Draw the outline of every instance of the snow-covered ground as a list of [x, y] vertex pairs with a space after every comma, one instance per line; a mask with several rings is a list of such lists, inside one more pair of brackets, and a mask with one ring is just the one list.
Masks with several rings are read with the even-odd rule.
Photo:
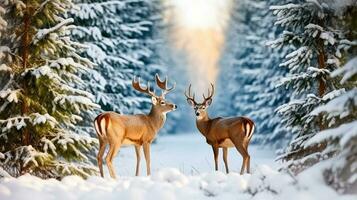
[[[318, 168], [307, 170], [297, 177], [293, 177], [285, 173], [275, 171], [277, 164], [274, 164], [274, 152], [267, 150], [262, 150], [255, 146], [250, 147], [252, 161], [253, 173], [241, 176], [237, 172], [241, 164], [240, 156], [232, 149], [230, 153], [230, 166], [232, 173], [225, 175], [223, 165], [220, 172], [214, 172], [211, 149], [205, 143], [198, 133], [186, 135], [160, 137], [157, 144], [152, 146], [152, 162], [153, 172], [151, 177], [144, 176], [138, 177], [133, 177], [135, 161], [133, 148], [123, 148], [115, 162], [117, 171], [120, 177], [117, 181], [109, 178], [90, 177], [87, 181], [75, 176], [69, 176], [60, 181], [54, 179], [44, 180], [29, 175], [25, 175], [18, 178], [5, 178], [0, 180], [0, 199], [32, 199], [41, 200], [64, 199], [68, 200], [83, 199], [87, 200], [102, 199], [110, 200], [115, 199], [151, 199], [155, 200], [196, 199], [238, 199], [243, 200], [247, 199], [262, 200], [292, 200], [339, 199], [348, 200], [356, 199], [356, 196], [340, 196], [335, 191], [323, 184]], [[142, 170], [142, 174], [146, 172]]]
[[[156, 144], [152, 145], [151, 150], [151, 163], [152, 173], [163, 168], [177, 168], [182, 173], [186, 175], [197, 175], [201, 173], [210, 172], [214, 170], [214, 165], [212, 148], [206, 142], [205, 138], [199, 133], [195, 133], [175, 135], [176, 136], [165, 136], [159, 137]], [[133, 176], [135, 173], [136, 160], [134, 147], [130, 146], [121, 149], [121, 150], [115, 160], [115, 164], [116, 171], [119, 176]], [[251, 165], [253, 170], [258, 164], [267, 164], [273, 168], [277, 168], [277, 164], [274, 162], [275, 156], [274, 151], [267, 148], [263, 148], [256, 146], [250, 146], [249, 150], [251, 157]], [[239, 172], [242, 164], [242, 156], [233, 148], [231, 148], [228, 153], [229, 165], [231, 172]], [[143, 153], [142, 155], [140, 175], [146, 175], [146, 167]], [[225, 170], [222, 155], [222, 151], [220, 149], [219, 162], [219, 168], [223, 173]], [[105, 175], [109, 176], [108, 171]]]

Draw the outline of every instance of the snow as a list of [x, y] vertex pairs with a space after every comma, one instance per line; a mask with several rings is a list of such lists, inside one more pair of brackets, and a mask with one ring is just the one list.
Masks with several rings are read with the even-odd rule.
[[[330, 32], [324, 32], [320, 34], [320, 38], [325, 40], [332, 45], [334, 45], [336, 41], [332, 33]], [[325, 45], [327, 45], [326, 42]]]
[[[151, 171], [157, 171], [162, 168], [176, 168], [186, 175], [197, 175], [203, 172], [209, 172], [214, 170], [214, 165], [212, 147], [206, 144], [206, 139], [199, 133], [195, 133], [176, 135], [178, 136], [169, 136], [159, 137], [157, 144], [152, 145], [151, 150]], [[119, 176], [128, 175], [134, 175], [136, 162], [134, 147], [129, 146], [121, 149], [114, 161], [114, 166], [116, 167], [116, 171]], [[251, 146], [249, 150], [251, 157], [251, 165], [253, 169], [255, 165], [267, 164], [275, 169], [278, 165], [274, 162], [275, 156], [274, 150], [270, 149], [262, 149], [256, 146]], [[238, 173], [240, 170], [242, 160], [240, 154], [235, 149], [231, 148], [228, 153], [228, 159], [230, 170]], [[220, 171], [224, 171], [224, 166], [222, 156], [223, 153], [220, 150], [219, 161], [219, 167]], [[146, 174], [145, 160], [141, 160], [141, 165], [140, 174], [142, 175]]]
[[70, 18], [63, 20], [56, 25], [52, 27], [51, 28], [38, 30], [38, 31], [34, 37], [33, 42], [35, 44], [40, 41], [44, 38], [51, 33], [52, 33], [59, 30], [60, 29], [71, 23], [73, 23], [74, 20]]
[[27, 126], [25, 120], [32, 124], [33, 125], [48, 123], [51, 127], [53, 127], [58, 123], [56, 119], [48, 114], [47, 113], [43, 115], [38, 113], [31, 113], [30, 115], [26, 116], [17, 116], [10, 118], [5, 119], [7, 120], [1, 120], [0, 118], [0, 125], [2, 124], [6, 124], [5, 128], [4, 126], [2, 130], [4, 133], [14, 127], [16, 127], [17, 130], [21, 130], [20, 129]]
[[345, 89], [336, 90], [329, 93], [324, 96], [323, 100], [333, 99], [324, 105], [322, 105], [313, 110], [310, 114], [311, 115], [318, 115], [319, 113], [326, 112], [330, 114], [328, 115], [335, 116], [339, 115], [345, 112], [350, 112], [347, 105], [352, 104], [353, 106], [357, 105], [357, 89], [355, 88], [347, 92], [343, 92], [344, 90]]
[[342, 67], [337, 69], [331, 73], [331, 76], [333, 77], [340, 76], [341, 74], [342, 78], [340, 82], [342, 84], [346, 82], [346, 81], [350, 79], [357, 74], [357, 57], [354, 57], [354, 58], [350, 60]]
[[[137, 177], [131, 176], [134, 172], [134, 151], [128, 151], [129, 148], [123, 148], [115, 162], [117, 170], [121, 175], [118, 180], [93, 176], [85, 180], [77, 176], [68, 176], [60, 181], [53, 179], [44, 180], [27, 174], [16, 179], [6, 176], [0, 180], [0, 200], [33, 198], [38, 200], [47, 199], [84, 199], [88, 200], [95, 199], [153, 199], [158, 200], [163, 199], [167, 200], [184, 199], [250, 199], [279, 200], [322, 199], [351, 200], [357, 197], [352, 195], [345, 195], [341, 196], [323, 183], [320, 168], [310, 168], [295, 178], [287, 173], [277, 171], [273, 152], [267, 149], [263, 150], [256, 146], [251, 146], [250, 152], [252, 157], [253, 167], [253, 173], [241, 175], [237, 173], [240, 162], [239, 155], [232, 149], [230, 153], [230, 165], [233, 172], [226, 174], [221, 171], [216, 172], [212, 170], [213, 163], [211, 150], [199, 133], [193, 133], [176, 136], [164, 136], [159, 138], [157, 144], [152, 145], [152, 164], [154, 168], [152, 175], [148, 177], [144, 176]], [[0, 168], [0, 174], [6, 174]]]
[[17, 103], [18, 101], [18, 94], [22, 94], [21, 93], [19, 89], [17, 90], [12, 90], [8, 89], [6, 90], [1, 90], [0, 93], [0, 98], [6, 99], [4, 98], [6, 98], [8, 102], [13, 102]]
[[4, 64], [1, 64], [0, 67], [0, 71], [11, 71], [11, 68]]
[[322, 131], [317, 134], [308, 141], [305, 143], [305, 147], [312, 146], [312, 145], [321, 143], [322, 141], [333, 140], [331, 139], [341, 138], [340, 141], [340, 145], [344, 147], [346, 143], [350, 141], [350, 139], [356, 136], [357, 136], [357, 120], [354, 121], [349, 123], [343, 124], [336, 128], [333, 128]]

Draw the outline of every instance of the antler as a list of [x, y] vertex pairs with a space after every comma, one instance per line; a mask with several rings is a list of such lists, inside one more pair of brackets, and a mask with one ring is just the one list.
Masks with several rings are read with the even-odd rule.
[[203, 98], [204, 98], [203, 104], [205, 104], [205, 102], [211, 99], [212, 99], [214, 92], [214, 85], [211, 83], [210, 82], [212, 89], [212, 90], [211, 92], [209, 88], [208, 91], [208, 97], [204, 97], [206, 96], [203, 94]]
[[192, 96], [191, 93], [191, 85], [190, 83], [188, 90], [188, 95], [186, 90], [185, 93], [184, 93], [187, 99], [187, 100], [191, 100], [194, 104], [198, 104], [197, 103], [195, 100], [195, 96], [194, 92]]
[[135, 76], [133, 80], [132, 79], [132, 84], [133, 88], [140, 92], [147, 94], [151, 96], [156, 96], [155, 93], [155, 91], [151, 91], [150, 89], [150, 85], [148, 81], [147, 86], [145, 89], [140, 86], [140, 76], [137, 81]]
[[168, 78], [166, 76], [164, 80], [165, 81], [161, 81], [159, 76], [157, 73], [155, 76], [157, 86], [161, 89], [163, 90], [162, 93], [162, 97], [163, 97], [168, 93], [174, 89], [176, 85], [176, 83], [174, 83], [174, 85], [170, 88], [168, 90], [167, 86], [167, 82]]

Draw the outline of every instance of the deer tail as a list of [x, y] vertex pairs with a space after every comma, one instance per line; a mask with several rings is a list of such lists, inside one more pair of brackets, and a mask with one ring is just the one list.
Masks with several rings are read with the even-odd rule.
[[101, 137], [106, 136], [106, 132], [107, 126], [108, 128], [109, 121], [105, 114], [101, 114], [97, 116], [94, 121], [94, 124], [97, 135]]
[[249, 119], [246, 119], [245, 128], [246, 134], [246, 138], [250, 140], [253, 135], [255, 127], [255, 125], [253, 121]]

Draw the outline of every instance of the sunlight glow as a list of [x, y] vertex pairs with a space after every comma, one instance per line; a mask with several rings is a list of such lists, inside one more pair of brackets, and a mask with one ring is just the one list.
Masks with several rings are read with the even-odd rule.
[[176, 10], [176, 15], [178, 24], [176, 25], [180, 26], [192, 28], [211, 28], [220, 29], [224, 27], [229, 17], [228, 12], [230, 5], [231, 0], [172, 0], [172, 3]]
[[171, 26], [171, 37], [176, 48], [185, 52], [187, 59], [187, 69], [189, 73], [191, 81], [200, 89], [206, 88], [209, 82], [215, 82], [218, 72], [218, 63], [223, 45], [224, 45], [224, 33], [229, 20], [232, 4], [232, 0], [168, 0], [168, 7], [170, 8], [166, 14], [166, 18]]

